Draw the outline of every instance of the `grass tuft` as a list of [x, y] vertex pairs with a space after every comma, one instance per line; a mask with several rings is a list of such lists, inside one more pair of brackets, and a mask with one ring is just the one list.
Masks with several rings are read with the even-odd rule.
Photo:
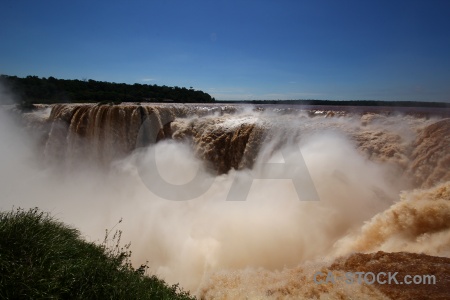
[[121, 231], [117, 230], [110, 239], [110, 230], [106, 232], [104, 243], [99, 245], [85, 241], [81, 237], [79, 231], [55, 219], [48, 214], [36, 208], [27, 211], [19, 208], [8, 212], [0, 212], [0, 299], [156, 299], [194, 299], [189, 293], [184, 291], [177, 285], [168, 285], [162, 280], [153, 275], [145, 275], [148, 268], [146, 264], [137, 269], [133, 268], [130, 261], [131, 251], [129, 251], [130, 244], [120, 247]]

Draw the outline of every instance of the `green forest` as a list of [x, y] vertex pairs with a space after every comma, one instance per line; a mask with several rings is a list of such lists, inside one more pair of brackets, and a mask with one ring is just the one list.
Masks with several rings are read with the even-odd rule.
[[0, 81], [5, 87], [17, 97], [19, 102], [23, 105], [31, 105], [35, 103], [49, 104], [56, 103], [75, 103], [98, 102], [111, 102], [115, 103], [126, 102], [161, 102], [204, 103], [216, 101], [210, 95], [202, 91], [189, 88], [175, 86], [175, 87], [141, 84], [136, 83], [132, 85], [123, 83], [114, 83], [91, 80], [77, 80], [59, 79], [52, 77], [44, 78], [46, 77], [30, 76], [22, 78], [16, 76], [0, 75]]

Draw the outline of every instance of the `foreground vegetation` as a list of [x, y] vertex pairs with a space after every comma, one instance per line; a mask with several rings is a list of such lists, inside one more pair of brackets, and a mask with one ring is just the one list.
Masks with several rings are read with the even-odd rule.
[[15, 76], [0, 75], [0, 81], [15, 95], [19, 98], [18, 101], [24, 105], [39, 103], [45, 104], [73, 102], [128, 102], [172, 102], [195, 103], [212, 102], [215, 100], [210, 95], [202, 91], [193, 89], [193, 88], [161, 86], [156, 85], [115, 83], [91, 80], [73, 80], [59, 79], [52, 77], [44, 78], [46, 77], [30, 76], [23, 78]]
[[84, 241], [77, 230], [68, 226], [36, 208], [27, 211], [20, 209], [8, 212], [0, 212], [0, 299], [156, 299], [194, 299], [188, 293], [183, 291], [176, 285], [170, 286], [156, 277], [146, 275], [146, 264], [137, 269], [132, 268], [129, 260], [131, 253], [128, 249], [129, 245], [120, 248], [120, 231], [116, 231], [115, 235], [111, 238], [108, 230], [103, 244], [99, 245]]

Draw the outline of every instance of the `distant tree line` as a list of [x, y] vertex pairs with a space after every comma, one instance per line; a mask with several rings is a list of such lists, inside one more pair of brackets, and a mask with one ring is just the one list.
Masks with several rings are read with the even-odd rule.
[[339, 106], [372, 106], [395, 107], [429, 107], [446, 108], [450, 108], [450, 103], [440, 102], [411, 101], [392, 101], [370, 100], [255, 100], [243, 101], [221, 100], [215, 102], [220, 103], [231, 103], [254, 104], [283, 104], [292, 105], [292, 104], [299, 105], [316, 105]]
[[198, 103], [213, 102], [216, 100], [205, 92], [191, 88], [180, 87], [176, 86], [174, 87], [143, 84], [135, 84], [115, 83], [91, 80], [75, 80], [59, 79], [52, 77], [48, 77], [28, 76], [24, 78], [20, 78], [16, 76], [0, 75], [0, 80], [6, 88], [18, 97], [22, 105], [31, 105], [35, 103], [49, 104], [54, 103], [106, 102], [111, 102], [115, 103], [124, 102], [171, 102]]

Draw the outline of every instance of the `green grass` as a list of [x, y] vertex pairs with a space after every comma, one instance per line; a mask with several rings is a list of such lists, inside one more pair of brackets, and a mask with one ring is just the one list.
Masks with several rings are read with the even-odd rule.
[[[82, 239], [78, 230], [74, 229], [55, 219], [48, 214], [36, 208], [27, 211], [20, 209], [7, 212], [0, 212], [0, 299], [195, 299], [187, 293], [183, 291], [176, 285], [170, 286], [155, 276], [146, 275], [146, 264], [137, 269], [131, 267], [129, 245], [119, 247], [121, 231], [117, 231], [110, 240], [108, 230], [104, 242], [100, 245], [88, 242]], [[112, 242], [116, 244], [112, 246], [108, 245]]]

